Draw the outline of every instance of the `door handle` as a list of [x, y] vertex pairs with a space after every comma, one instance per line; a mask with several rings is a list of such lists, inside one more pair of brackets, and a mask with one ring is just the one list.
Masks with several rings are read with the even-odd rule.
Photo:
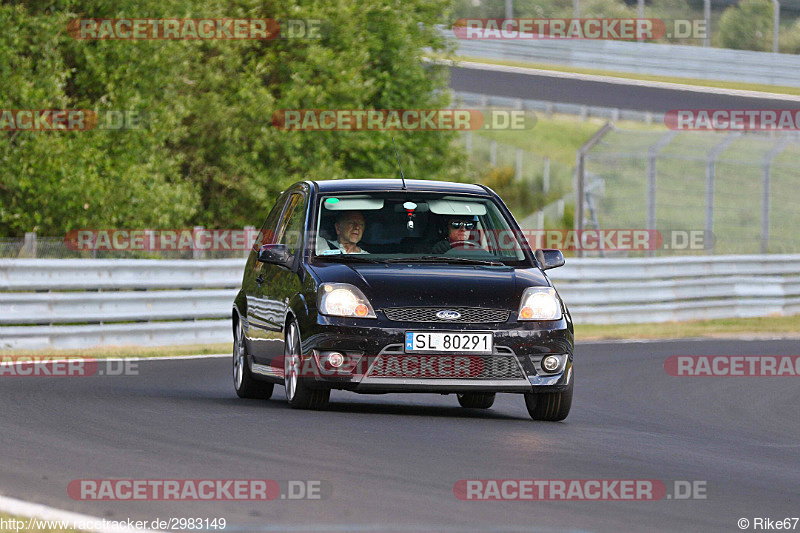
[[255, 279], [258, 285], [261, 286], [264, 280], [263, 276], [260, 273]]

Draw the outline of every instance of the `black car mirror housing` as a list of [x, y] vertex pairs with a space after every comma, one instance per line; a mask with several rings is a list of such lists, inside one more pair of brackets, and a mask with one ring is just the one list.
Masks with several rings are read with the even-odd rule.
[[285, 244], [268, 244], [261, 246], [261, 247], [258, 253], [258, 261], [269, 264], [275, 264], [290, 268], [292, 267], [293, 261], [293, 257]]
[[535, 257], [542, 271], [562, 266], [565, 264], [565, 260], [561, 251], [557, 249], [537, 249], [535, 253]]

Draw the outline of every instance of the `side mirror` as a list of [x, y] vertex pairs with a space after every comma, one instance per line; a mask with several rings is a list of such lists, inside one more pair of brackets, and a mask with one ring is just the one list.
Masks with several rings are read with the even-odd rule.
[[534, 255], [542, 271], [562, 266], [565, 264], [565, 260], [561, 251], [557, 249], [537, 249]]
[[293, 257], [285, 244], [266, 244], [261, 247], [258, 253], [258, 261], [269, 264], [275, 264], [289, 268], [291, 268], [293, 261]]

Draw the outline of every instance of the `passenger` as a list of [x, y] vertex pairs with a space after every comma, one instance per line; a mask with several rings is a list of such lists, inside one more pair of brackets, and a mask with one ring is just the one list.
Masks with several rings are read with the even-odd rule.
[[365, 250], [361, 249], [358, 245], [363, 236], [365, 228], [365, 221], [364, 217], [360, 211], [342, 211], [337, 217], [334, 225], [337, 236], [337, 241], [327, 240], [331, 250], [339, 249], [344, 254], [365, 254], [370, 253]]

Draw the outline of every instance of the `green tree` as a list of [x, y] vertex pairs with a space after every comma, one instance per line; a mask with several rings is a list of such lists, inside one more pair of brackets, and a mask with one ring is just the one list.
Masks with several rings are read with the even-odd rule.
[[[0, 132], [0, 235], [17, 235], [33, 230], [52, 235], [82, 227], [177, 227], [201, 224], [211, 227], [237, 227], [260, 224], [277, 193], [295, 180], [397, 176], [390, 132], [285, 132], [271, 126], [271, 114], [282, 109], [327, 109], [436, 108], [448, 105], [447, 70], [420, 61], [424, 49], [447, 50], [444, 42], [432, 28], [447, 11], [448, 0], [285, 1], [255, 0], [98, 1], [51, 0], [27, 2], [18, 6], [0, 5], [0, 24], [13, 30], [0, 33], [0, 107], [7, 109], [47, 109], [139, 110], [149, 116], [148, 130], [69, 132]], [[238, 17], [323, 20], [327, 29], [322, 39], [280, 39], [269, 41], [143, 41], [75, 40], [65, 33], [67, 21], [80, 16], [121, 18]], [[454, 132], [406, 132], [395, 135], [407, 178], [465, 179], [465, 155], [453, 146]]]
[[732, 6], [725, 10], [719, 22], [719, 30], [715, 38], [715, 44], [720, 47], [745, 50], [766, 51], [771, 50], [773, 17], [774, 9], [772, 3], [768, 0], [743, 0], [736, 6]]

